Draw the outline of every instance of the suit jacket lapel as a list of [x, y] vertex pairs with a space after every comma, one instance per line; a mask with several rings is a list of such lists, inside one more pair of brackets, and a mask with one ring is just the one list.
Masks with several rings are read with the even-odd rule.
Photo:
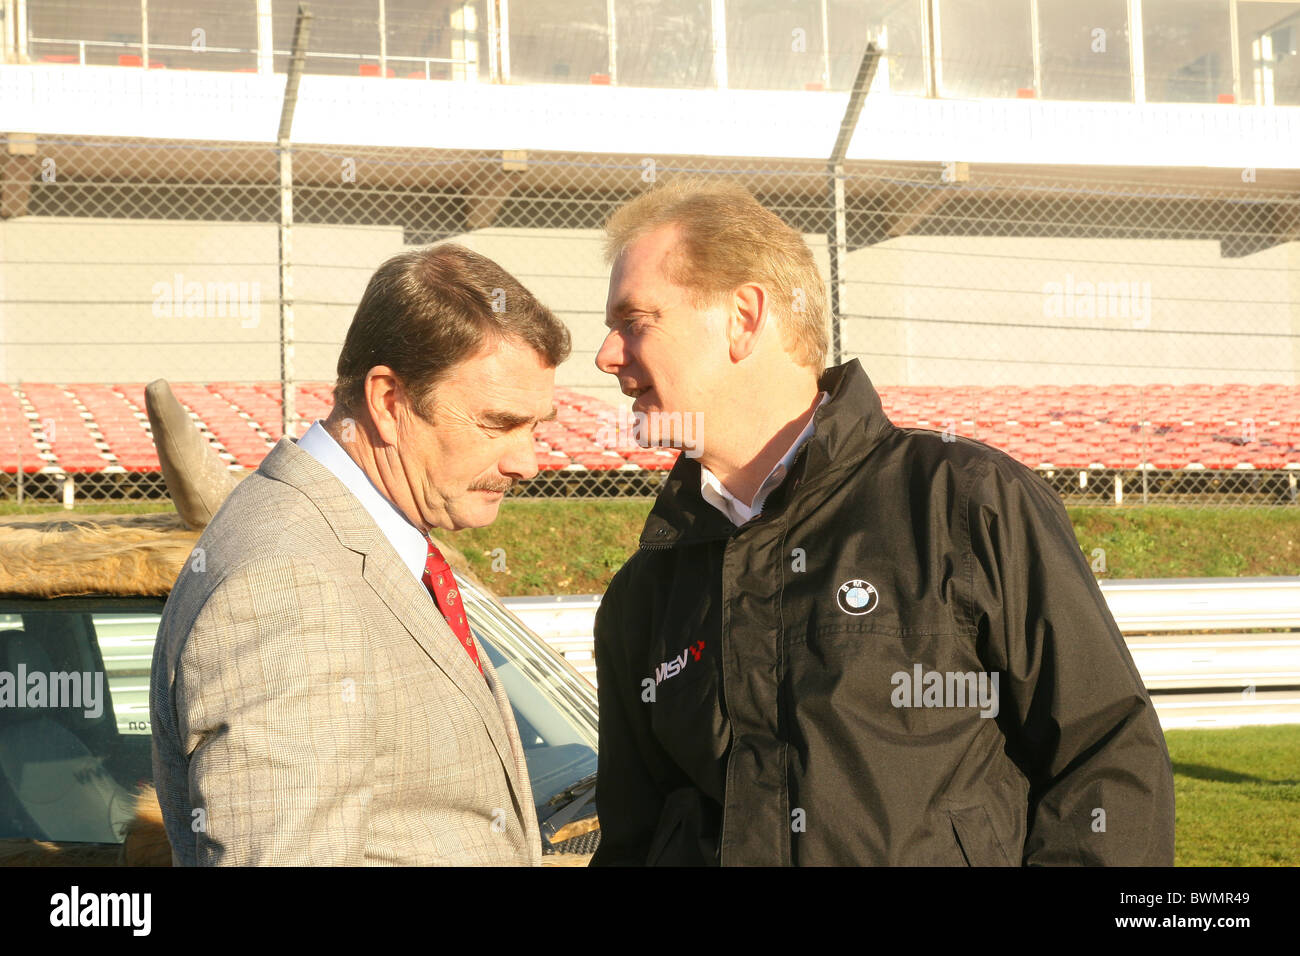
[[[517, 754], [502, 715], [511, 713], [510, 706], [494, 670], [491, 690], [452, 631], [426, 589], [415, 578], [361, 503], [332, 473], [290, 439], [282, 438], [268, 455], [258, 470], [302, 490], [317, 506], [344, 546], [363, 555], [363, 578], [423, 650], [472, 703], [482, 719], [525, 814], [525, 820], [535, 817], [522, 750]], [[486, 672], [490, 667], [485, 651], [476, 643]]]
[[[478, 671], [425, 588], [415, 579], [381, 534], [379, 545], [365, 555], [363, 567], [363, 577], [432, 660], [472, 702], [486, 726], [501, 759], [510, 774], [512, 784], [518, 791], [515, 756], [498, 706], [483, 676]], [[486, 659], [486, 653], [480, 649], [480, 660]]]

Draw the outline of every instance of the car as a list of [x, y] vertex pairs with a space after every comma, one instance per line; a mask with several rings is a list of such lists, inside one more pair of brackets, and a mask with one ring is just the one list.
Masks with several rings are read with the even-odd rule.
[[[166, 596], [198, 539], [191, 489], [175, 488], [163, 445], [176, 437], [155, 414], [152, 396], [150, 413], [169, 488], [179, 510], [173, 514], [15, 515], [0, 517], [0, 865], [170, 865], [171, 857], [152, 784], [149, 677], [155, 639]], [[585, 865], [598, 844], [600, 834], [593, 801], [597, 760], [597, 702], [593, 686], [504, 606], [471, 571], [459, 551], [440, 538], [438, 544], [460, 579], [472, 629], [506, 687], [525, 752], [542, 838], [544, 864]], [[207, 516], [220, 504], [208, 494]]]

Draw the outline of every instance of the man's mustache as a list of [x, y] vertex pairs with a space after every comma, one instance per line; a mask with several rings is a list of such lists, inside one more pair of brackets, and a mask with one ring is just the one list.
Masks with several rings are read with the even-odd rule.
[[503, 478], [496, 480], [485, 480], [472, 483], [467, 490], [481, 490], [504, 493], [509, 491], [518, 483], [516, 479]]

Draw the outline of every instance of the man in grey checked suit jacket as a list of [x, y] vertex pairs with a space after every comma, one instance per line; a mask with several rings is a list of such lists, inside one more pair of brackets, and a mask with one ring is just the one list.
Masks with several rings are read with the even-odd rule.
[[297, 442], [282, 438], [257, 470], [234, 489], [202, 536], [173, 589], [160, 625], [151, 680], [154, 768], [166, 829], [177, 865], [302, 864], [540, 864], [540, 838], [524, 756], [509, 702], [486, 654], [476, 646], [482, 674], [421, 581], [429, 530], [482, 526], [493, 521], [505, 489], [537, 472], [532, 433], [537, 422], [553, 416], [554, 368], [569, 354], [569, 333], [500, 266], [459, 246], [447, 244], [389, 259], [372, 278], [354, 317], [339, 359], [334, 411]]

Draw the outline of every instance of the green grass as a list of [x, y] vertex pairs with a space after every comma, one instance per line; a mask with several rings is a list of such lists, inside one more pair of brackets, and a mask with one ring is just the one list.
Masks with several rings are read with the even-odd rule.
[[[1132, 578], [1300, 575], [1300, 509], [1252, 509], [1222, 510], [1169, 507], [1120, 508], [1068, 508], [1079, 543], [1101, 578]], [[651, 502], [648, 498], [612, 501], [510, 501], [502, 504], [499, 520], [489, 527], [460, 532], [451, 538], [485, 580], [502, 594], [601, 593], [618, 567], [634, 551]], [[493, 550], [504, 549], [506, 571], [493, 570]], [[1093, 551], [1099, 548], [1105, 551], [1104, 572]]]
[[[1083, 507], [1068, 509], [1079, 543], [1101, 578], [1132, 578], [1300, 575], [1300, 509], [1214, 509], [1150, 506], [1121, 508]], [[498, 520], [490, 526], [456, 533], [450, 540], [463, 551], [477, 573], [503, 595], [602, 593], [616, 569], [634, 552], [652, 499], [614, 500], [514, 500], [503, 503]], [[91, 503], [81, 503], [76, 512], [144, 512], [172, 510], [166, 503]], [[60, 512], [60, 505], [0, 502], [0, 514]], [[1093, 552], [1104, 550], [1105, 570]]]
[[498, 593], [512, 595], [603, 593], [612, 575], [636, 549], [640, 532], [652, 503], [650, 499], [572, 502], [550, 501], [512, 501], [503, 503], [497, 521], [488, 527], [459, 531], [450, 540], [464, 553], [476, 573]]
[[1176, 866], [1300, 866], [1300, 726], [1252, 727], [1224, 730], [1178, 730], [1165, 733], [1175, 773], [1176, 829]]
[[1092, 562], [1094, 549], [1105, 550], [1106, 572], [1099, 577], [1130, 578], [1300, 575], [1300, 509], [1205, 509], [1154, 506], [1129, 509], [1067, 508], [1082, 548]]

